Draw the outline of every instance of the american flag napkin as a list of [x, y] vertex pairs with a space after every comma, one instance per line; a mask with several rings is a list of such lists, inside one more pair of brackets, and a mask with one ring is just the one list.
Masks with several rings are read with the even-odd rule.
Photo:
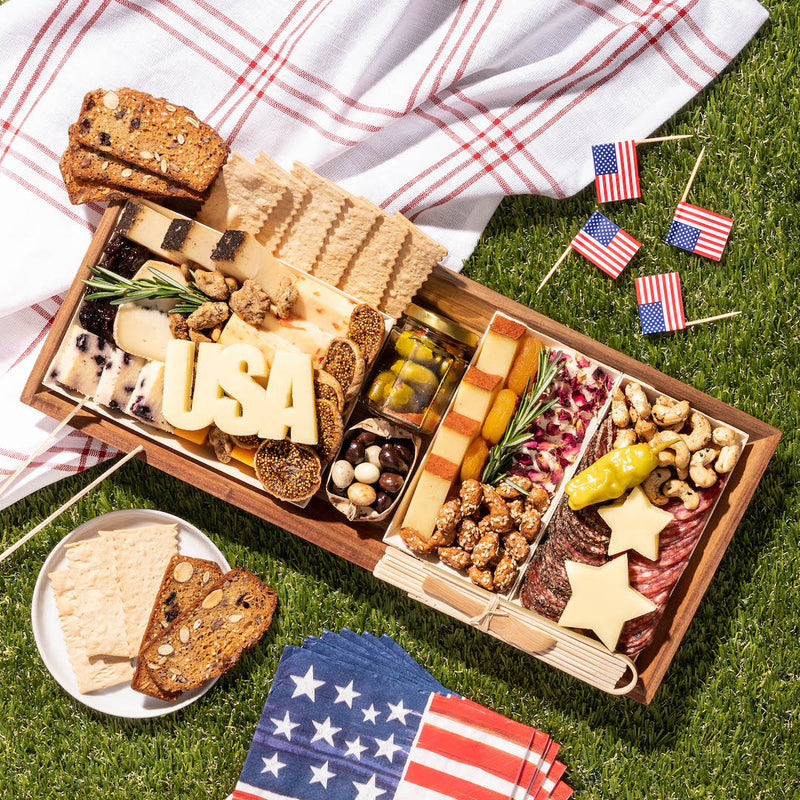
[[559, 746], [545, 733], [512, 720], [446, 690], [388, 636], [377, 637], [346, 631], [308, 638], [301, 647], [285, 647], [237, 785], [232, 795], [235, 800], [516, 800], [530, 798], [566, 800], [573, 792], [563, 780], [564, 765], [555, 759]]
[[[645, 138], [723, 70], [767, 18], [757, 0], [662, 0], [609, 3], [568, 2], [528, 3], [494, 0], [377, 3], [372, 0], [274, 0], [268, 6], [248, 0], [172, 2], [168, 0], [10, 0], [0, 7], [0, 227], [6, 264], [0, 314], [13, 338], [3, 344], [17, 355], [9, 361], [28, 373], [58, 297], [73, 278], [103, 208], [98, 205], [74, 207], [68, 203], [57, 165], [83, 94], [90, 89], [132, 86], [189, 106], [250, 160], [262, 149], [286, 167], [297, 158], [353, 192], [407, 215], [450, 250], [446, 266], [459, 269], [501, 199], [507, 194], [540, 194], [562, 199], [580, 190], [594, 179], [588, 142]], [[45, 436], [38, 418], [19, 411], [16, 399], [4, 397], [0, 413], [5, 423], [0, 478], [12, 472]], [[86, 442], [58, 465], [46, 459], [25, 480], [27, 491], [95, 463], [109, 451]], [[45, 308], [36, 331], [18, 322], [18, 315], [38, 306]]]

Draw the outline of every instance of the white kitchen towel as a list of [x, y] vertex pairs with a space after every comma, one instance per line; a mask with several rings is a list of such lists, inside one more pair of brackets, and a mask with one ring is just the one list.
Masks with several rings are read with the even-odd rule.
[[[756, 0], [535, 0], [337, 0], [234, 0], [218, 5], [206, 0], [10, 0], [0, 7], [0, 228], [4, 262], [0, 317], [11, 340], [3, 339], [3, 367], [29, 371], [48, 318], [31, 332], [29, 309], [61, 294], [75, 273], [103, 207], [69, 205], [57, 164], [86, 91], [130, 85], [188, 106], [220, 131], [233, 147], [251, 160], [262, 149], [287, 167], [295, 158], [390, 210], [400, 210], [448, 248], [447, 266], [459, 270], [503, 195], [526, 193], [562, 198], [579, 191], [593, 179], [590, 144], [647, 136], [713, 79], [751, 38], [768, 14]], [[4, 394], [1, 401], [0, 478], [11, 473], [37, 443], [41, 428], [10, 408], [16, 401]], [[95, 463], [106, 449], [88, 445], [71, 462], [75, 471]], [[64, 473], [42, 466], [27, 485], [31, 491]]]

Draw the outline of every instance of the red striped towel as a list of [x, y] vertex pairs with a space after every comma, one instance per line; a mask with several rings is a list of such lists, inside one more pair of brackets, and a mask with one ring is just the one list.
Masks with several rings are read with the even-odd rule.
[[[755, 0], [557, 0], [529, 3], [512, 0], [398, 0], [390, 4], [367, 0], [273, 0], [268, 5], [240, 0], [215, 5], [208, 0], [11, 0], [0, 7], [0, 220], [5, 266], [0, 311], [4, 339], [0, 359], [4, 437], [0, 441], [0, 478], [11, 473], [42, 439], [49, 423], [20, 406], [8, 377], [28, 372], [59, 296], [73, 276], [103, 209], [97, 205], [70, 207], [57, 164], [85, 91], [129, 85], [186, 105], [219, 130], [235, 148], [252, 160], [260, 148], [288, 167], [295, 158], [388, 209], [402, 211], [450, 250], [447, 266], [458, 270], [504, 195], [526, 193], [562, 198], [579, 191], [593, 179], [590, 143], [646, 137], [717, 75], [749, 40], [768, 15]], [[106, 448], [69, 433], [75, 452], [47, 456], [0, 505], [107, 455]]]

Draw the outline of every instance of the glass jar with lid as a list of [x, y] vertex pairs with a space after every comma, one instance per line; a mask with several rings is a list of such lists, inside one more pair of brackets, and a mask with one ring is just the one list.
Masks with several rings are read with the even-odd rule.
[[423, 433], [431, 433], [436, 427], [471, 359], [478, 341], [477, 336], [449, 319], [414, 304], [409, 304], [401, 318], [392, 329], [376, 363], [366, 395], [366, 402], [373, 411]]

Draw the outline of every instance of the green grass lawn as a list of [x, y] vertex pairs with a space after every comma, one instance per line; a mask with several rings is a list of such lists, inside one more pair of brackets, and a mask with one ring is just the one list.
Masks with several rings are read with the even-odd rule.
[[[573, 253], [538, 297], [536, 285], [595, 206], [593, 188], [564, 203], [524, 196], [504, 201], [466, 267], [466, 275], [782, 429], [785, 435], [653, 703], [648, 707], [592, 689], [515, 650], [410, 600], [357, 567], [138, 462], [131, 462], [0, 567], [0, 798], [223, 798], [234, 786], [282, 648], [329, 627], [388, 632], [445, 685], [510, 717], [541, 728], [564, 744], [560, 754], [578, 798], [786, 798], [800, 796], [800, 644], [798, 586], [800, 575], [800, 451], [798, 245], [800, 241], [799, 7], [793, 0], [767, 0], [772, 17], [732, 67], [660, 132], [697, 134], [698, 139], [639, 148], [644, 199], [612, 207], [611, 217], [645, 244], [631, 268], [615, 283]], [[51, 548], [77, 524], [109, 510], [129, 507], [158, 508], [177, 514], [206, 531], [231, 561], [263, 575], [280, 594], [280, 610], [264, 641], [206, 696], [181, 713], [153, 721], [131, 722], [99, 716], [71, 700], [49, 676], [37, 652], [31, 631], [30, 602], [38, 570]], [[720, 264], [686, 254], [663, 243], [670, 216], [702, 143], [708, 151], [689, 200], [735, 218], [732, 239]], [[668, 335], [641, 337], [632, 278], [675, 269], [681, 274], [688, 319], [742, 309], [741, 317]], [[3, 549], [99, 474], [98, 468], [51, 486], [0, 514]]]

